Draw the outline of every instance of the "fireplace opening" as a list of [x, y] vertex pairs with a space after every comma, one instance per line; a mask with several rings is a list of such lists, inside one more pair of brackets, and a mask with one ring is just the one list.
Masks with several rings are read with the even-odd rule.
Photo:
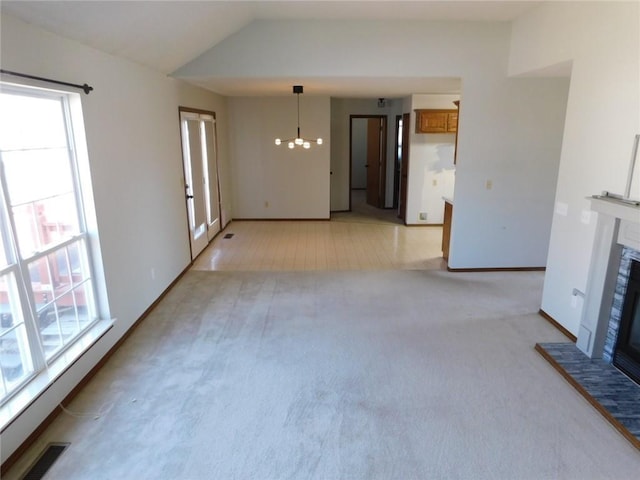
[[632, 260], [629, 279], [623, 304], [618, 335], [613, 357], [613, 364], [635, 381], [636, 383], [640, 384], [640, 261]]

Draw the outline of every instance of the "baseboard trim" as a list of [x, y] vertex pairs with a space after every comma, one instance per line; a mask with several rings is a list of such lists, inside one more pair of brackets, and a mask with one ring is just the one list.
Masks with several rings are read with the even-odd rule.
[[575, 344], [577, 340], [577, 337], [564, 327], [557, 321], [543, 310], [544, 309], [539, 309], [539, 315], [541, 316], [556, 328], [569, 339]]
[[546, 271], [546, 267], [510, 267], [488, 268], [453, 268], [447, 267], [448, 272], [508, 272], [531, 271]]
[[193, 262], [190, 262], [188, 266], [178, 275], [160, 295], [142, 314], [98, 362], [78, 383], [69, 393], [20, 445], [0, 466], [0, 477], [6, 473], [37, 439], [50, 425], [62, 411], [60, 405], [67, 406], [75, 397], [89, 382], [99, 371], [110, 358], [142, 322], [155, 308], [192, 266]]
[[535, 349], [544, 359], [548, 361], [553, 368], [589, 402], [608, 422], [632, 444], [636, 449], [640, 450], [640, 441], [630, 432], [614, 417], [593, 397], [588, 393], [586, 389], [575, 380], [552, 356], [548, 354], [540, 344], [536, 344]]
[[438, 224], [411, 224], [405, 223], [405, 226], [410, 227], [443, 227], [443, 225], [442, 223]]

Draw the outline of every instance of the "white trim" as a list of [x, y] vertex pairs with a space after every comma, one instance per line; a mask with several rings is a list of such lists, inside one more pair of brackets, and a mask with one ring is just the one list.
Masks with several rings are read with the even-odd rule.
[[78, 359], [94, 345], [114, 324], [115, 320], [99, 320], [81, 335], [45, 369], [28, 380], [25, 385], [18, 389], [0, 408], [0, 433], [4, 432], [11, 422], [21, 414], [52, 384]]

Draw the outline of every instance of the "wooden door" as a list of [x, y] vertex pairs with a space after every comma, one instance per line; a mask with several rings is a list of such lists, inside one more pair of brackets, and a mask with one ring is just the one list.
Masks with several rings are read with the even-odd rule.
[[382, 118], [369, 118], [367, 126], [367, 181], [366, 198], [368, 204], [380, 208], [381, 206], [381, 196], [382, 146]]
[[402, 142], [401, 149], [400, 185], [399, 205], [398, 212], [398, 217], [406, 222], [406, 211], [408, 188], [408, 178], [409, 156], [409, 128], [407, 128], [410, 122], [410, 114], [406, 112], [403, 116]]

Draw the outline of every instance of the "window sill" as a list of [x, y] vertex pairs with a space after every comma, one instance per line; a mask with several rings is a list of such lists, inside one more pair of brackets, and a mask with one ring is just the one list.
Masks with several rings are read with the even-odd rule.
[[113, 326], [115, 320], [99, 320], [53, 361], [48, 368], [36, 375], [0, 408], [0, 434], [41, 395], [85, 353]]

